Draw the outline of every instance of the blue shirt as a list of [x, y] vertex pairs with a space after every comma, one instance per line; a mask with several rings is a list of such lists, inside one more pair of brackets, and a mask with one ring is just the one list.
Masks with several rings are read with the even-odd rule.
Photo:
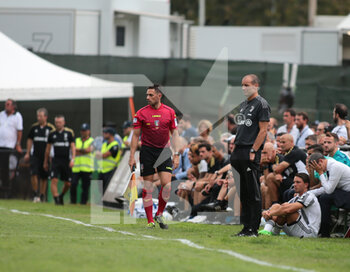
[[191, 166], [191, 164], [188, 157], [189, 148], [188, 148], [184, 150], [183, 154], [180, 155], [179, 161], [179, 165], [173, 172], [175, 175], [176, 180], [180, 180], [187, 179], [187, 171]]

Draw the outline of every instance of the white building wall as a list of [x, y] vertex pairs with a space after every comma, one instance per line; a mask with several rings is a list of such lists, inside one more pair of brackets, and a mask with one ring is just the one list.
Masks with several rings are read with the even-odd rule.
[[192, 27], [190, 35], [190, 57], [197, 59], [216, 59], [223, 48], [228, 48], [228, 56], [229, 60], [240, 61], [257, 61], [266, 62], [307, 64], [322, 65], [340, 65], [342, 57], [340, 38], [337, 30], [325, 30], [313, 28], [289, 27]]
[[100, 17], [100, 13], [97, 11], [77, 11], [75, 19], [75, 35], [74, 50], [74, 54], [85, 55], [99, 55], [99, 39]]
[[[54, 38], [45, 52], [61, 54], [92, 54], [113, 55], [151, 57], [170, 57], [170, 43], [169, 39], [170, 23], [168, 20], [151, 18], [142, 16], [126, 23], [130, 25], [127, 30], [128, 38], [127, 48], [122, 49], [117, 47], [115, 43], [116, 38], [115, 11], [120, 10], [132, 12], [146, 12], [168, 16], [170, 13], [170, 2], [167, 0], [97, 0], [37, 0], [33, 1], [23, 0], [0, 0], [0, 16], [5, 9], [13, 11], [14, 17], [9, 19], [8, 17], [0, 19], [0, 31], [2, 31], [11, 38], [23, 45], [30, 47], [36, 50], [39, 46], [30, 38], [33, 32], [44, 31], [48, 33], [54, 33]], [[36, 13], [31, 16], [26, 15], [27, 18], [21, 19], [25, 24], [24, 28], [15, 23], [18, 10], [28, 11], [28, 8]], [[147, 40], [157, 38], [161, 40], [157, 46]], [[86, 16], [90, 12], [99, 12], [99, 18], [97, 23], [97, 16]], [[48, 13], [47, 19], [36, 15], [41, 12]], [[90, 32], [87, 35], [85, 27], [89, 27]], [[96, 28], [98, 28], [98, 36], [96, 33]], [[94, 41], [97, 37], [98, 44]], [[41, 28], [37, 25], [43, 25]], [[65, 33], [65, 37], [61, 36]]]

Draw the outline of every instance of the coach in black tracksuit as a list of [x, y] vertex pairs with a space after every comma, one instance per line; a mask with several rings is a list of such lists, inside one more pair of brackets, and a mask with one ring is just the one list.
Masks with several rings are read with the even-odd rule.
[[247, 100], [243, 101], [240, 106], [240, 112], [235, 116], [235, 120], [238, 127], [235, 142], [235, 148], [231, 156], [231, 165], [236, 169], [240, 176], [240, 180], [237, 184], [242, 206], [242, 214], [241, 218], [244, 228], [236, 236], [258, 236], [257, 231], [259, 227], [261, 215], [261, 197], [259, 177], [259, 165], [261, 153], [267, 132], [267, 127], [269, 122], [271, 109], [269, 105], [265, 99], [258, 95], [259, 83], [258, 77], [253, 74], [245, 76], [242, 80], [242, 88]]

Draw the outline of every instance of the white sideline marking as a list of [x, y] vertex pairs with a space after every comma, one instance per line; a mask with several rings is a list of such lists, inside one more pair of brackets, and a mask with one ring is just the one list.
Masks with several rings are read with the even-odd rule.
[[[87, 240], [103, 240], [112, 241], [110, 240], [117, 241], [140, 241], [149, 241], [149, 238], [140, 238], [124, 237], [126, 236], [120, 237], [99, 237], [97, 236], [93, 237], [89, 237], [83, 236], [85, 237], [79, 236], [64, 236], [65, 239]], [[48, 239], [55, 240], [58, 238], [54, 236], [38, 235], [30, 234], [28, 235], [21, 235], [21, 237], [25, 238], [29, 238]], [[16, 234], [12, 235], [13, 234], [3, 234], [3, 232], [0, 236], [2, 238], [7, 238], [10, 236], [17, 236]]]
[[[247, 262], [253, 263], [258, 265], [271, 267], [280, 269], [297, 271], [302, 272], [313, 272], [313, 270], [310, 270], [299, 268], [283, 265], [277, 265], [256, 259], [230, 250], [216, 249], [207, 248], [203, 246], [198, 245], [189, 240], [185, 239], [165, 239], [148, 235], [141, 235], [142, 237], [154, 240], [164, 240], [177, 241], [187, 246], [201, 250], [215, 251], [216, 252], [223, 253], [241, 260]], [[25, 212], [14, 209], [10, 209], [11, 212], [26, 215], [38, 215], [71, 222], [76, 224], [81, 225], [88, 227], [99, 228], [105, 230], [109, 232], [115, 232], [127, 235], [133, 236], [137, 236], [137, 234], [132, 233], [124, 231], [117, 231], [112, 228], [99, 226], [88, 224], [78, 220], [46, 214], [32, 214], [28, 212]]]

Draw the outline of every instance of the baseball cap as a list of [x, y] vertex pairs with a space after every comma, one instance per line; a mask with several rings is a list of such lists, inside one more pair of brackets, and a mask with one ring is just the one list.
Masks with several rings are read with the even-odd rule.
[[91, 130], [90, 129], [90, 125], [87, 123], [83, 123], [81, 126], [81, 131]]
[[122, 126], [123, 129], [125, 129], [132, 126], [132, 125], [131, 121], [125, 121]]
[[105, 127], [103, 130], [104, 133], [108, 133], [112, 135], [114, 135], [116, 132], [114, 128], [109, 127]]

